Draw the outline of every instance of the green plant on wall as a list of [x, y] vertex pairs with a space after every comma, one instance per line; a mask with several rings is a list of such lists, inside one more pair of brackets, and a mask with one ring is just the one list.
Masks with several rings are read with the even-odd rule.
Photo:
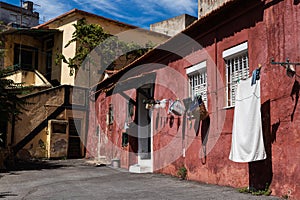
[[88, 24], [84, 18], [83, 19], [78, 20], [77, 24], [73, 24], [75, 30], [73, 33], [72, 38], [65, 46], [66, 49], [72, 43], [76, 42], [77, 46], [75, 56], [71, 58], [67, 58], [62, 54], [57, 55], [56, 62], [57, 63], [61, 60], [65, 63], [73, 70], [79, 69], [84, 60], [88, 57], [89, 53], [98, 46], [97, 50], [97, 54], [101, 57], [100, 62], [102, 63], [92, 63], [97, 66], [99, 65], [104, 66], [110, 68], [114, 68], [116, 64], [116, 60], [121, 57], [122, 57], [123, 66], [129, 63], [125, 61], [131, 61], [142, 55], [155, 45], [148, 43], [144, 48], [139, 45], [134, 43], [127, 43], [121, 40], [117, 37], [105, 32], [101, 26], [97, 24]]
[[181, 179], [185, 180], [187, 176], [187, 171], [186, 167], [183, 166], [178, 169], [177, 174]]
[[267, 196], [271, 195], [271, 191], [272, 192], [269, 187], [269, 184], [266, 184], [266, 186], [264, 190], [260, 190], [250, 189], [247, 187], [241, 188], [237, 190], [241, 193], [252, 193], [250, 194], [258, 196], [263, 195]]

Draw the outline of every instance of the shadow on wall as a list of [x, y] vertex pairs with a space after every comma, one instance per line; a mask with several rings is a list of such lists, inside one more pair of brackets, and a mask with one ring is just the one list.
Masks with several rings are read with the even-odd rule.
[[210, 116], [207, 116], [206, 118], [202, 120], [201, 124], [201, 128], [199, 132], [199, 128], [195, 128], [197, 127], [196, 124], [197, 123], [199, 124], [198, 127], [200, 127], [200, 120], [199, 119], [195, 121], [195, 127], [194, 127], [196, 132], [196, 136], [200, 135], [199, 134], [200, 131], [201, 133], [202, 149], [200, 150], [202, 154], [201, 155], [201, 162], [203, 165], [206, 164], [207, 155], [206, 154], [206, 146], [208, 141], [208, 137], [210, 125]]
[[292, 88], [291, 95], [289, 96], [291, 96], [293, 101], [295, 101], [295, 102], [292, 114], [291, 115], [291, 121], [295, 120], [294, 119], [294, 116], [297, 106], [299, 98], [300, 85], [298, 81], [296, 79], [295, 81]]
[[274, 139], [274, 135], [273, 137], [271, 132], [270, 107], [270, 100], [264, 102], [261, 107], [262, 125], [264, 141], [265, 151], [266, 149], [267, 158], [264, 160], [254, 162], [250, 162], [248, 165], [249, 169], [249, 186], [251, 190], [265, 190], [267, 186], [268, 187], [269, 187], [272, 181], [273, 176], [272, 165], [272, 143]]
[[[299, 99], [300, 93], [300, 83], [296, 80], [295, 80], [293, 85], [292, 90], [290, 95], [293, 101], [294, 101], [294, 105], [293, 110], [291, 114], [289, 114], [283, 118], [279, 119], [277, 123], [272, 124], [272, 128], [271, 133], [272, 143], [276, 142], [277, 132], [282, 122], [293, 122], [294, 120], [294, 114], [295, 114]], [[290, 117], [290, 120], [287, 119]]]
[[[262, 104], [261, 109], [263, 132], [265, 149], [267, 154], [267, 159], [265, 160], [249, 163], [249, 185], [251, 189], [258, 190], [263, 190], [271, 184], [273, 176], [272, 165], [272, 145], [276, 140], [276, 135], [282, 121], [279, 118], [279, 121], [271, 125], [270, 114], [270, 99]], [[292, 113], [288, 116], [291, 116], [291, 123], [294, 119], [294, 115], [298, 104], [300, 89], [300, 84], [296, 79], [293, 85], [292, 90], [290, 95], [295, 103], [294, 102], [294, 107]]]

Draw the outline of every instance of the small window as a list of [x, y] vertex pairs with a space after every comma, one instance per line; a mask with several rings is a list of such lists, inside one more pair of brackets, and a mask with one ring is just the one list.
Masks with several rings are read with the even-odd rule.
[[241, 44], [224, 51], [223, 53], [223, 57], [226, 64], [226, 107], [231, 107], [235, 105], [235, 100], [237, 84], [239, 80], [248, 78], [249, 76], [248, 52], [248, 49], [247, 42]]
[[204, 61], [202, 62], [197, 64], [193, 66], [186, 69], [186, 72], [188, 76], [190, 85], [189, 94], [193, 101], [195, 99], [193, 98], [200, 95], [206, 107], [207, 107], [207, 76], [206, 61]]
[[113, 124], [114, 119], [113, 106], [111, 103], [109, 106], [109, 109], [107, 115], [107, 124], [109, 125]]
[[57, 133], [66, 134], [66, 130], [67, 124], [65, 123], [58, 123], [52, 122], [52, 133]]
[[48, 129], [49, 127], [48, 133], [53, 134], [66, 134], [67, 132], [68, 122], [65, 120], [59, 120], [53, 119], [49, 121], [49, 125]]

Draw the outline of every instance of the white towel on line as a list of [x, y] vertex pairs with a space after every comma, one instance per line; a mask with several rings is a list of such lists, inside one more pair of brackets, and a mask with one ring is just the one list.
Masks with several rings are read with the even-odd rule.
[[255, 85], [251, 86], [251, 77], [246, 80], [241, 80], [237, 87], [235, 105], [233, 125], [231, 150], [230, 152], [229, 159], [235, 162], [249, 162], [261, 160], [266, 159], [266, 154], [264, 146], [262, 127], [261, 115], [260, 90], [260, 80], [257, 81]]

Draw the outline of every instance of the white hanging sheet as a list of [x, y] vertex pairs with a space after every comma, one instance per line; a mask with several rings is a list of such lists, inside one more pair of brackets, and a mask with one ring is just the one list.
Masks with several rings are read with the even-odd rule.
[[266, 154], [264, 146], [262, 127], [261, 115], [260, 88], [260, 79], [255, 84], [251, 86], [251, 77], [246, 80], [242, 80], [238, 83], [236, 95], [235, 105], [233, 126], [232, 135], [232, 140], [231, 151], [229, 157], [229, 159], [235, 162], [249, 162], [261, 160], [266, 159]]

